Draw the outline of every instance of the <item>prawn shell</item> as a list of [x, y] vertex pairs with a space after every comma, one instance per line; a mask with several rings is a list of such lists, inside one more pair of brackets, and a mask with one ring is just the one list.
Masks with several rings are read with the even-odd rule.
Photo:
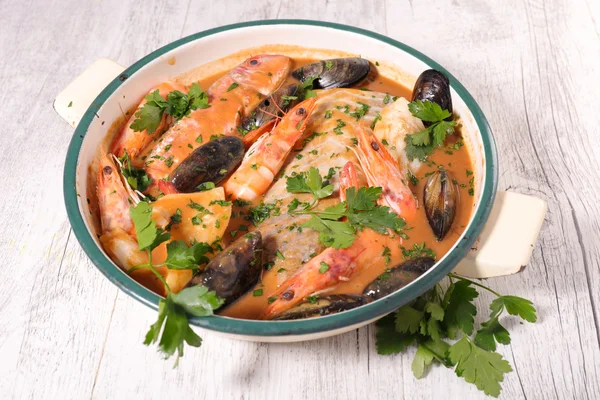
[[298, 90], [298, 85], [294, 84], [291, 84], [280, 89], [267, 98], [245, 118], [241, 121], [241, 128], [246, 131], [252, 131], [263, 126], [275, 118], [275, 116], [282, 116], [282, 111], [285, 112], [296, 104], [298, 101], [297, 99], [293, 100], [287, 99], [286, 96], [295, 96]]
[[319, 76], [313, 83], [313, 89], [345, 88], [352, 87], [366, 78], [370, 71], [370, 64], [368, 60], [361, 58], [340, 58], [336, 59], [324, 60], [303, 66], [292, 72], [292, 76], [302, 82], [311, 77]]
[[213, 140], [197, 148], [173, 171], [169, 177], [170, 181], [178, 192], [185, 193], [197, 192], [199, 185], [205, 182], [212, 182], [217, 185], [233, 172], [239, 165], [243, 159], [245, 150], [243, 141], [239, 138], [234, 136], [224, 136]]
[[[436, 103], [444, 110], [448, 110], [451, 115], [453, 111], [449, 80], [443, 73], [433, 69], [430, 69], [423, 72], [418, 78], [413, 89], [411, 102], [416, 100], [425, 101]], [[432, 123], [424, 120], [423, 123], [426, 127], [431, 125]], [[447, 120], [451, 120], [452, 116], [445, 119]]]
[[443, 239], [449, 231], [453, 223], [456, 213], [458, 202], [458, 191], [455, 184], [452, 181], [452, 177], [449, 172], [442, 170], [438, 170], [428, 177], [424, 190], [424, 208], [430, 226], [438, 242]]
[[202, 272], [193, 278], [188, 286], [202, 285], [216, 292], [216, 295], [225, 301], [224, 305], [230, 304], [251, 289], [257, 282], [260, 276], [262, 269], [262, 237], [259, 231], [255, 231], [242, 236], [215, 257], [206, 267]]
[[292, 320], [309, 318], [323, 316], [348, 310], [358, 307], [366, 303], [363, 297], [358, 295], [340, 294], [318, 297], [314, 302], [306, 301], [301, 303], [277, 316], [272, 320]]
[[431, 268], [437, 262], [432, 258], [425, 257], [408, 260], [391, 269], [387, 272], [383, 274], [368, 285], [363, 291], [363, 296], [369, 301], [375, 301], [393, 293], [403, 287], [407, 285]]

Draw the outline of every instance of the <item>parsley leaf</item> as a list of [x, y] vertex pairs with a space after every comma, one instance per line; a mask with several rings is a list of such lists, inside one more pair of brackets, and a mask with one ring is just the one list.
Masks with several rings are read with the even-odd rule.
[[465, 280], [460, 280], [450, 285], [447, 292], [450, 293], [444, 317], [444, 324], [446, 327], [449, 338], [455, 338], [457, 330], [461, 330], [469, 335], [473, 333], [474, 317], [477, 312], [476, 308], [472, 301], [478, 297], [478, 292], [472, 287], [470, 282]]
[[174, 303], [179, 305], [189, 314], [196, 316], [208, 316], [213, 315], [213, 310], [217, 309], [224, 304], [224, 300], [218, 297], [214, 291], [209, 291], [209, 289], [201, 285], [197, 285], [183, 290], [178, 293], [173, 293], [170, 296]]
[[496, 342], [507, 345], [510, 344], [510, 333], [500, 323], [497, 317], [495, 317], [481, 324], [481, 329], [477, 331], [475, 338], [475, 344], [485, 350], [494, 351], [496, 350]]
[[[337, 248], [347, 248], [354, 242], [356, 231], [360, 231], [366, 227], [374, 230], [382, 234], [386, 234], [388, 230], [399, 231], [405, 226], [405, 221], [387, 207], [377, 205], [376, 202], [382, 190], [380, 187], [368, 188], [362, 187], [358, 189], [352, 187], [347, 189], [345, 201], [329, 207], [323, 211], [301, 210], [295, 213], [302, 214], [311, 214], [313, 218], [300, 226], [310, 228], [320, 232], [319, 240], [327, 246]], [[348, 221], [336, 221], [345, 216]], [[300, 183], [294, 182], [293, 190]]]
[[210, 260], [205, 256], [205, 254], [213, 251], [212, 247], [208, 244], [203, 242], [199, 242], [189, 247], [187, 245], [184, 241], [179, 240], [177, 241], [173, 241], [167, 244], [167, 257], [164, 263], [169, 269], [191, 269], [195, 270], [198, 269], [198, 265], [206, 263]]
[[146, 130], [148, 134], [154, 133], [160, 124], [165, 113], [172, 116], [177, 120], [179, 120], [188, 115], [192, 110], [211, 107], [208, 103], [208, 96], [197, 83], [191, 85], [187, 94], [177, 90], [168, 93], [166, 99], [161, 96], [158, 89], [145, 96], [146, 103], [135, 113], [136, 118], [130, 126], [133, 131], [142, 131]]
[[294, 176], [288, 177], [286, 181], [286, 187], [288, 192], [293, 193], [312, 193], [316, 201], [317, 200], [328, 197], [333, 193], [333, 185], [329, 184], [328, 181], [323, 181], [318, 169], [315, 167], [311, 167], [308, 171], [297, 174]]
[[210, 108], [209, 102], [208, 95], [198, 84], [195, 83], [191, 85], [188, 94], [190, 100], [189, 105], [189, 109], [192, 110]]
[[214, 291], [209, 292], [207, 288], [202, 286], [194, 286], [183, 290], [176, 294], [170, 294], [164, 299], [159, 300], [158, 320], [150, 328], [145, 337], [144, 344], [149, 345], [159, 342], [158, 347], [165, 359], [177, 353], [175, 367], [177, 366], [179, 358], [183, 356], [184, 343], [194, 347], [199, 347], [202, 342], [201, 338], [190, 328], [186, 313], [197, 316], [205, 316], [212, 315], [214, 310], [220, 307], [224, 301], [216, 296]]
[[478, 389], [483, 391], [488, 395], [496, 397], [500, 394], [501, 389], [500, 384], [504, 378], [504, 374], [512, 371], [510, 364], [498, 353], [486, 351], [477, 346], [464, 335], [460, 340], [450, 347], [448, 351], [448, 357], [451, 362], [456, 365], [456, 371], [457, 376], [462, 377], [469, 383], [474, 383]]
[[400, 333], [415, 333], [419, 330], [419, 326], [420, 322], [424, 315], [422, 311], [417, 310], [410, 306], [403, 306], [396, 312], [395, 327], [396, 331]]
[[536, 312], [532, 302], [526, 299], [520, 297], [514, 296], [500, 296], [491, 303], [490, 307], [492, 310], [497, 309], [501, 306], [498, 305], [502, 304], [510, 315], [517, 315], [528, 322], [535, 323], [537, 319]]
[[419, 344], [411, 365], [411, 368], [415, 377], [418, 379], [422, 378], [425, 372], [425, 368], [430, 365], [431, 365], [434, 359], [434, 354], [423, 345]]
[[412, 134], [406, 135], [405, 139], [406, 145], [406, 154], [410, 161], [415, 159], [424, 160], [433, 153], [435, 148], [443, 146], [446, 136], [454, 134], [455, 121], [444, 121], [453, 115], [447, 110], [442, 110], [440, 105], [435, 102], [417, 100], [407, 105], [413, 116], [431, 124], [423, 130]]
[[306, 78], [299, 86], [297, 92], [297, 96], [302, 99], [306, 99], [316, 97], [317, 93], [313, 89], [314, 85], [314, 81], [320, 77], [318, 76], [311, 76]]
[[356, 229], [361, 230], [366, 227], [376, 231], [381, 234], [386, 234], [389, 230], [396, 231], [405, 226], [405, 221], [396, 214], [390, 210], [390, 208], [386, 206], [377, 206], [370, 210], [359, 212], [355, 211], [347, 214], [348, 220]]
[[175, 366], [177, 366], [179, 358], [183, 355], [184, 343], [197, 348], [201, 345], [202, 339], [190, 328], [187, 314], [198, 316], [206, 316], [210, 315], [223, 304], [224, 300], [217, 297], [214, 291], [209, 291], [205, 286], [196, 286], [184, 289], [178, 293], [173, 293], [164, 277], [154, 267], [164, 265], [171, 269], [197, 269], [199, 264], [210, 261], [203, 255], [212, 251], [212, 247], [205, 243], [196, 243], [190, 247], [183, 241], [174, 241], [167, 244], [167, 257], [164, 263], [156, 266], [152, 264], [152, 250], [160, 244], [170, 239], [170, 234], [162, 229], [156, 227], [156, 223], [152, 219], [152, 208], [147, 202], [142, 202], [134, 207], [130, 207], [130, 214], [134, 223], [139, 249], [147, 251], [149, 260], [147, 264], [138, 265], [129, 270], [133, 271], [140, 268], [147, 268], [163, 283], [167, 294], [166, 298], [159, 300], [158, 319], [150, 328], [145, 337], [144, 344], [149, 345], [158, 342], [158, 348], [165, 358], [169, 358], [177, 352]]
[[516, 296], [499, 296], [489, 305], [492, 312], [489, 320], [482, 323], [481, 329], [477, 331], [475, 338], [475, 344], [484, 349], [493, 351], [496, 350], [496, 342], [503, 344], [510, 344], [510, 335], [506, 328], [500, 324], [499, 319], [500, 314], [506, 309], [509, 314], [516, 315], [529, 322], [536, 322], [537, 318], [535, 309], [530, 301]]
[[382, 187], [362, 187], [357, 190], [355, 187], [351, 187], [346, 190], [346, 201], [348, 205], [348, 209], [353, 212], [371, 210], [375, 208], [377, 201], [382, 193]]
[[[501, 355], [495, 352], [496, 342], [506, 344], [511, 341], [508, 332], [499, 322], [499, 316], [506, 309], [511, 314], [533, 322], [536, 318], [536, 311], [530, 301], [516, 296], [504, 296], [478, 283], [451, 273], [450, 278], [457, 279], [445, 288], [439, 283], [433, 289], [420, 296], [409, 306], [404, 306], [377, 322], [376, 345], [379, 354], [392, 354], [400, 352], [414, 343], [417, 348], [411, 367], [414, 375], [417, 379], [423, 377], [429, 366], [436, 362], [454, 370], [456, 375], [475, 385], [489, 395], [497, 397], [501, 391], [500, 383], [504, 380], [504, 375], [512, 370], [508, 361], [503, 359]], [[491, 292], [498, 297], [490, 304], [491, 313], [489, 321], [483, 322], [474, 339], [470, 337], [473, 330], [473, 320], [476, 310], [472, 302], [478, 295], [474, 286], [480, 287]], [[462, 332], [462, 337], [451, 346], [445, 339], [454, 338], [458, 331]]]
[[342, 248], [347, 248], [355, 241], [355, 231], [349, 223], [344, 221], [342, 222], [322, 219], [314, 215], [313, 215], [310, 220], [301, 225], [302, 228], [309, 228], [319, 232], [319, 241], [327, 247], [332, 247], [337, 249]]
[[416, 159], [421, 161], [425, 161], [429, 155], [433, 154], [434, 148], [432, 145], [422, 146], [418, 146], [412, 143], [412, 135], [405, 135], [405, 141], [406, 145], [405, 150], [409, 161], [412, 161]]
[[155, 248], [162, 243], [170, 239], [170, 233], [166, 232], [162, 228], [157, 228], [156, 224], [152, 219], [152, 208], [147, 202], [140, 202], [136, 207], [130, 207], [129, 211], [135, 227], [139, 249], [152, 251]]
[[439, 104], [427, 100], [423, 101], [417, 100], [408, 104], [408, 107], [412, 114], [414, 116], [424, 121], [431, 122], [437, 122], [445, 119], [450, 117], [451, 113], [447, 110], [443, 110]]
[[407, 335], [403, 333], [400, 333], [395, 330], [395, 318], [393, 314], [389, 314], [376, 322], [377, 331], [376, 334], [376, 346], [378, 354], [385, 355], [399, 353], [414, 342], [416, 338], [414, 335]]

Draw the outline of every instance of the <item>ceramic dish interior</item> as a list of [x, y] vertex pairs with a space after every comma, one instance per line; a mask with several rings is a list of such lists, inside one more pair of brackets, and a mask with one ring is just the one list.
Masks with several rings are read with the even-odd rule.
[[[335, 315], [299, 321], [255, 321], [220, 317], [190, 318], [193, 325], [233, 335], [242, 339], [275, 341], [286, 336], [286, 341], [308, 339], [349, 330], [380, 317], [406, 303], [431, 287], [445, 276], [464, 257], [481, 230], [489, 214], [496, 190], [497, 173], [495, 148], [489, 127], [479, 107], [463, 86], [447, 71], [432, 60], [408, 46], [381, 35], [348, 26], [320, 22], [276, 20], [244, 23], [217, 28], [180, 39], [150, 54], [128, 68], [105, 89], [92, 104], [77, 127], [68, 151], [64, 175], [64, 191], [67, 210], [75, 234], [88, 256], [106, 277], [131, 296], [152, 308], [157, 309], [158, 296], [131, 279], [111, 261], [101, 248], [91, 221], [86, 194], [91, 165], [110, 125], [123, 116], [123, 111], [134, 108], [150, 87], [201, 66], [207, 75], [232, 68], [237, 57], [228, 57], [228, 63], [214, 61], [237, 52], [240, 61], [249, 55], [273, 51], [275, 43], [279, 53], [296, 56], [306, 49], [335, 49], [335, 51], [323, 51], [323, 55], [332, 55], [337, 51], [379, 61], [379, 73], [408, 87], [412, 87], [418, 75], [425, 69], [434, 68], [444, 72], [450, 79], [455, 113], [461, 119], [463, 136], [472, 158], [475, 180], [475, 200], [470, 223], [454, 246], [433, 268], [410, 284], [389, 296], [367, 305]], [[318, 57], [318, 50], [311, 50], [312, 57]]]

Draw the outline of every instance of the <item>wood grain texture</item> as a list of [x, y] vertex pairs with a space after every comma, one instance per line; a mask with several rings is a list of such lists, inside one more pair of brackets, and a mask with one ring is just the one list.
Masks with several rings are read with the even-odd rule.
[[[549, 213], [529, 266], [524, 273], [488, 282], [500, 292], [528, 297], [539, 307], [539, 323], [522, 325], [509, 317], [506, 322], [512, 332], [512, 344], [499, 349], [516, 370], [505, 378], [501, 399], [600, 399], [600, 202], [599, 147], [597, 129], [600, 124], [600, 2], [589, 0], [552, 0], [488, 2], [483, 0], [413, 1], [333, 1], [305, 3], [282, 1], [238, 1], [140, 2], [125, 0], [36, 2], [26, 5], [17, 0], [0, 0], [0, 97], [0, 119], [3, 123], [0, 204], [0, 250], [5, 262], [0, 271], [0, 398], [32, 399], [45, 398], [151, 398], [268, 399], [347, 398], [420, 399], [443, 398], [480, 399], [484, 395], [443, 368], [435, 368], [422, 380], [413, 379], [410, 369], [411, 353], [386, 358], [375, 353], [373, 327], [318, 341], [294, 344], [258, 344], [227, 340], [203, 331], [204, 346], [189, 350], [177, 371], [141, 344], [145, 330], [156, 314], [118, 291], [91, 264], [72, 235], [62, 201], [62, 166], [72, 131], [52, 110], [52, 98], [97, 57], [108, 57], [126, 66], [153, 50], [183, 36], [220, 25], [249, 20], [275, 18], [321, 19], [349, 24], [383, 33], [417, 48], [447, 67], [471, 92], [484, 110], [494, 131], [500, 159], [500, 188], [539, 196], [548, 201]], [[483, 292], [477, 302], [483, 311], [492, 298]]]

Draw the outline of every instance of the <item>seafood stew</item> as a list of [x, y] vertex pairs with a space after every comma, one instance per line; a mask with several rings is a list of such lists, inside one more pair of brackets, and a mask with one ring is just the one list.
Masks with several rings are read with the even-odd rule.
[[[358, 58], [309, 59], [273, 54], [252, 56], [232, 70], [189, 83], [190, 75], [154, 87], [99, 153], [95, 189], [101, 226], [100, 242], [111, 259], [137, 281], [162, 296], [199, 284], [215, 292], [223, 304], [216, 313], [235, 318], [283, 320], [314, 317], [347, 310], [379, 299], [403, 287], [427, 271], [452, 247], [467, 225], [473, 208], [474, 179], [470, 156], [461, 139], [460, 119], [453, 114], [448, 79], [432, 69], [421, 74], [414, 88], [407, 88], [378, 74], [377, 61]], [[166, 239], [149, 251], [141, 243], [145, 231], [136, 224], [136, 209], [150, 214], [153, 224], [142, 228], [157, 229]]]

